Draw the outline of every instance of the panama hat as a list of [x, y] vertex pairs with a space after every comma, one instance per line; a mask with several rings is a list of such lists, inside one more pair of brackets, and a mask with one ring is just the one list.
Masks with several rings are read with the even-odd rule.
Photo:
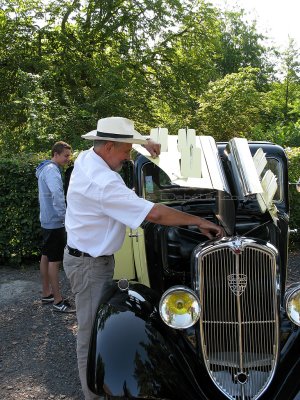
[[134, 129], [134, 125], [133, 121], [126, 118], [120, 117], [109, 117], [107, 118], [99, 119], [97, 125], [97, 129], [82, 135], [82, 138], [89, 140], [103, 140], [120, 142], [129, 143], [142, 144], [146, 144], [147, 140], [138, 132]]

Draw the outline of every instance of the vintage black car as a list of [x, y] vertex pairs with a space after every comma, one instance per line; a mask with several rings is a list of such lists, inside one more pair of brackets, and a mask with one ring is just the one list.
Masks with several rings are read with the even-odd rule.
[[158, 159], [152, 159], [142, 146], [134, 146], [133, 162], [128, 164], [124, 173], [126, 183], [140, 196], [200, 216], [223, 226], [227, 236], [218, 240], [209, 240], [193, 226], [173, 227], [158, 225], [146, 222], [136, 231], [129, 230], [124, 246], [116, 256], [116, 283], [109, 298], [99, 306], [92, 333], [88, 363], [88, 385], [93, 392], [107, 399], [232, 400], [266, 399], [271, 400], [300, 400], [300, 283], [286, 288], [289, 233], [288, 167], [285, 152], [279, 145], [265, 142], [249, 142], [242, 138], [236, 138], [226, 143], [216, 143], [212, 137], [195, 135], [194, 130], [179, 130], [178, 136], [168, 135], [165, 129], [152, 130], [151, 135], [162, 144], [162, 153]]

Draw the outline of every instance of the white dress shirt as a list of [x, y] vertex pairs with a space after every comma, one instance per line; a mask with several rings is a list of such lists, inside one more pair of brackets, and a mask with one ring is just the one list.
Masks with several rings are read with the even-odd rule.
[[153, 203], [137, 196], [132, 190], [127, 187], [119, 174], [111, 169], [103, 159], [95, 153], [92, 147], [90, 150], [84, 151], [79, 155], [75, 162], [68, 189], [67, 198], [67, 207], [65, 223], [68, 245], [71, 247], [87, 253], [94, 257], [113, 254], [120, 249], [123, 243], [127, 225], [134, 230], [141, 224], [154, 205]]

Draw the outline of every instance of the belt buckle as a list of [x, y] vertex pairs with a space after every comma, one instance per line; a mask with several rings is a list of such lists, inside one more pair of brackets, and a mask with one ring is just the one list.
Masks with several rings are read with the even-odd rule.
[[74, 256], [78, 257], [82, 256], [82, 252], [81, 252], [77, 249], [72, 250], [74, 251]]

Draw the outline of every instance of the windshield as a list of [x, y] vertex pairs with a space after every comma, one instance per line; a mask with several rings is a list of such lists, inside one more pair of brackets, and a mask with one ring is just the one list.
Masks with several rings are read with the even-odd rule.
[[282, 174], [283, 168], [279, 160], [275, 158], [267, 158], [267, 164], [264, 170], [263, 169], [262, 175], [264, 175], [265, 174], [267, 170], [271, 170], [277, 178], [277, 185], [278, 183], [277, 189], [273, 198], [274, 203], [283, 201], [283, 179]]
[[174, 184], [166, 173], [156, 165], [150, 162], [143, 166], [142, 170], [143, 188], [143, 197], [155, 203], [174, 202], [188, 202], [201, 199], [214, 199], [216, 191], [211, 189], [185, 187]]

